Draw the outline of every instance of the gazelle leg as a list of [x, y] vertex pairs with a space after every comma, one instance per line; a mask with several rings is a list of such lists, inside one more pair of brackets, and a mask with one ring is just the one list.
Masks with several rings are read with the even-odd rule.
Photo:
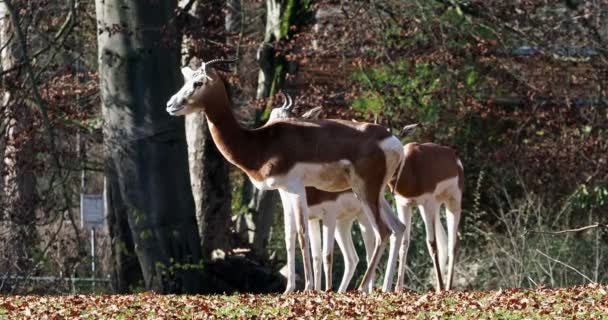
[[438, 208], [437, 213], [435, 220], [435, 236], [438, 253], [440, 269], [442, 272], [442, 279], [446, 279], [447, 273], [448, 267], [447, 269], [448, 263], [448, 238], [444, 227], [441, 220]]
[[313, 288], [312, 275], [312, 271], [309, 244], [310, 246], [309, 236], [307, 228], [308, 222], [308, 211], [306, 195], [304, 186], [293, 186], [286, 192], [293, 206], [293, 216], [295, 216], [295, 224], [297, 232], [296, 232], [299, 242], [303, 259], [305, 282], [305, 291], [312, 290]]
[[388, 228], [379, 220], [380, 224], [377, 223], [370, 207], [366, 202], [363, 202], [363, 207], [367, 217], [374, 236], [374, 248], [369, 262], [361, 283], [359, 286], [359, 290], [366, 292], [372, 288], [371, 280], [375, 277], [375, 270], [378, 264], [380, 257], [384, 251], [390, 234]]
[[320, 221], [317, 219], [310, 219], [308, 222], [309, 228], [310, 242], [311, 246], [313, 267], [314, 281], [314, 290], [321, 290], [322, 272], [322, 249], [321, 236]]
[[438, 256], [437, 247], [435, 236], [435, 223], [434, 219], [438, 216], [438, 211], [439, 207], [437, 203], [433, 201], [429, 201], [423, 205], [419, 207], [421, 212], [426, 229], [426, 235], [427, 245], [433, 264], [436, 276], [436, 291], [441, 291], [443, 288], [443, 284], [439, 262]]
[[325, 285], [326, 291], [331, 291], [332, 287], [332, 276], [333, 256], [335, 235], [336, 223], [336, 216], [327, 215], [323, 221], [323, 263], [325, 275]]
[[284, 293], [294, 292], [295, 288], [295, 276], [296, 278], [295, 269], [295, 228], [296, 230], [295, 219], [293, 213], [293, 208], [289, 194], [282, 190], [279, 190], [279, 192], [282, 203], [284, 215], [284, 226], [285, 240], [287, 255], [287, 266], [288, 270], [287, 277], [287, 285]]
[[[381, 255], [385, 249], [389, 236], [398, 229], [400, 224], [394, 216], [388, 215], [383, 213], [384, 210], [380, 210], [380, 199], [383, 198], [383, 191], [394, 168], [383, 168], [376, 165], [379, 161], [385, 161], [385, 156], [378, 156], [374, 157], [370, 156], [360, 161], [351, 168], [346, 168], [349, 172], [349, 181], [353, 191], [357, 196], [361, 202], [365, 214], [368, 218], [374, 232], [375, 238], [375, 246], [370, 263], [363, 277], [359, 290], [368, 290], [370, 281], [373, 277]], [[357, 172], [367, 172], [365, 177], [357, 175]], [[397, 222], [397, 225], [393, 224], [391, 218]], [[400, 237], [403, 231], [401, 230]]]
[[345, 292], [348, 288], [349, 283], [353, 276], [357, 265], [359, 261], [352, 238], [351, 232], [353, 220], [347, 220], [343, 221], [337, 221], [335, 238], [344, 258], [344, 272], [338, 292]]
[[447, 284], [446, 289], [451, 290], [453, 282], [455, 260], [457, 259], [458, 249], [458, 231], [459, 223], [461, 215], [461, 205], [460, 200], [453, 199], [448, 202], [446, 207], [448, 232], [448, 244], [449, 256], [448, 269]]
[[411, 226], [412, 206], [408, 204], [404, 201], [396, 197], [398, 215], [399, 219], [405, 226], [405, 231], [402, 240], [399, 252], [399, 265], [397, 281], [397, 291], [401, 291], [404, 287], [405, 277], [407, 262], [407, 255], [409, 247], [411, 231]]
[[[373, 252], [375, 245], [375, 238], [373, 230], [368, 218], [363, 213], [358, 216], [358, 220], [366, 252], [366, 257], [367, 265], [370, 265]], [[373, 274], [367, 288], [363, 288], [368, 292], [371, 292], [374, 282], [374, 276]]]
[[382, 217], [386, 224], [390, 226], [392, 233], [390, 237], [389, 256], [387, 262], [386, 270], [383, 285], [383, 291], [388, 292], [392, 291], [395, 271], [399, 248], [401, 244], [405, 228], [403, 226], [396, 218], [389, 204], [383, 196], [380, 200]]

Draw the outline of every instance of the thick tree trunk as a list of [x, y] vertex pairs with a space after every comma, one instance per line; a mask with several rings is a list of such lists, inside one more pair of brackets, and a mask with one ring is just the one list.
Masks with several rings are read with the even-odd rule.
[[198, 235], [188, 172], [187, 153], [183, 120], [178, 117], [170, 117], [165, 110], [165, 102], [177, 90], [181, 77], [179, 73], [179, 54], [174, 29], [169, 23], [176, 4], [168, 0], [152, 2], [144, 0], [96, 0], [98, 27], [99, 73], [101, 84], [102, 108], [104, 119], [104, 140], [107, 165], [117, 170], [109, 170], [108, 180], [112, 194], [116, 186], [121, 197], [113, 197], [112, 211], [108, 214], [127, 219], [146, 288], [161, 292], [195, 292], [201, 289], [201, 275], [198, 266], [201, 262], [200, 239]]
[[[186, 133], [188, 148], [190, 175], [193, 196], [195, 201], [196, 211], [202, 250], [204, 259], [210, 259], [215, 250], [225, 251], [231, 248], [230, 235], [231, 207], [231, 191], [229, 177], [229, 165], [216, 147], [211, 137], [204, 113], [197, 113], [186, 116]], [[199, 41], [203, 39], [211, 39], [218, 43], [223, 43], [225, 38], [222, 31], [224, 24], [221, 13], [225, 1], [214, 1], [195, 1], [190, 10], [192, 25], [187, 26], [189, 32], [184, 36], [182, 62], [194, 68], [200, 67], [201, 59], [208, 60], [220, 57], [218, 50], [212, 50], [207, 42]]]
[[115, 169], [108, 162], [105, 174], [106, 180], [104, 185], [105, 191], [105, 207], [109, 233], [111, 239], [111, 262], [112, 266], [111, 271], [112, 288], [115, 293], [125, 294], [130, 292], [133, 287], [140, 287], [143, 283], [143, 275], [135, 251], [135, 246], [127, 217], [128, 211], [124, 201], [121, 196], [119, 183]]
[[[37, 234], [35, 225], [37, 204], [36, 179], [34, 170], [35, 162], [33, 115], [32, 109], [22, 103], [18, 93], [13, 91], [17, 86], [17, 73], [13, 73], [2, 79], [4, 91], [0, 101], [3, 114], [2, 119], [5, 130], [3, 157], [3, 188], [4, 200], [3, 209], [8, 215], [8, 219], [11, 223], [8, 241], [8, 253], [12, 262], [11, 270], [22, 274], [31, 272], [33, 265], [33, 256], [37, 246]], [[21, 63], [24, 58], [20, 43], [14, 33], [15, 24], [19, 23], [18, 8], [11, 8], [15, 16], [11, 16], [4, 3], [0, 3], [0, 11], [2, 20], [0, 20], [0, 47], [4, 48], [0, 56], [3, 70], [9, 70]]]

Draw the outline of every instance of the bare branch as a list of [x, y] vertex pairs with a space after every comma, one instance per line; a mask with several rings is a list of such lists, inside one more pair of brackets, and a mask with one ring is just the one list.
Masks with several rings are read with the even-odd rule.
[[[49, 135], [49, 141], [52, 152], [51, 152], [54, 164], [59, 171], [61, 167], [61, 162], [57, 153], [56, 143], [56, 135], [50, 120], [46, 104], [42, 98], [37, 86], [35, 74], [28, 56], [26, 39], [19, 23], [19, 17], [11, 0], [4, 0], [7, 12], [8, 12], [12, 22], [17, 42], [18, 40], [22, 50], [23, 57], [25, 62], [24, 65], [34, 98], [36, 106], [40, 111], [42, 115], [44, 125]], [[62, 191], [65, 203], [68, 208], [71, 208], [71, 196], [70, 191], [66, 188], [65, 184], [62, 184]], [[80, 246], [80, 233], [71, 214], [69, 216], [75, 231], [77, 241]]]
[[557, 231], [550, 231], [534, 230], [530, 230], [523, 234], [529, 233], [548, 234], [550, 234], [555, 235], [569, 233], [574, 233], [596, 228], [608, 228], [608, 224], [599, 223], [595, 223], [595, 224], [582, 227], [573, 229], [569, 229]]
[[541, 251], [537, 249], [535, 251], [542, 255], [548, 259], [552, 261], [560, 264], [575, 272], [580, 275], [587, 280], [592, 283], [595, 283], [595, 281], [594, 281], [572, 266], [561, 261], [551, 257]]

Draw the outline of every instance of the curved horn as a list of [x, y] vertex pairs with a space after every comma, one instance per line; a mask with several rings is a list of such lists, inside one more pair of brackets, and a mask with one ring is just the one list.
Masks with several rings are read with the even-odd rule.
[[286, 94], [282, 91], [280, 91], [279, 94], [283, 99], [283, 104], [279, 107], [278, 108], [282, 109], [286, 107], [287, 105], [287, 98]]
[[294, 105], [293, 106], [293, 101], [290, 95], [284, 93], [284, 95], [286, 100], [283, 108], [288, 111], [291, 111], [293, 109]]

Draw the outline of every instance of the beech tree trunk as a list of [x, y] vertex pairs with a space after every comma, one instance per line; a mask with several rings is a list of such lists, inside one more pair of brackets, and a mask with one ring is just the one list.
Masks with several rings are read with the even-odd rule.
[[[195, 203], [198, 228], [201, 239], [201, 246], [204, 259], [211, 259], [213, 251], [218, 250], [224, 252], [231, 248], [230, 234], [231, 212], [231, 192], [229, 176], [229, 164], [224, 158], [216, 147], [211, 137], [204, 113], [197, 113], [186, 116], [186, 135], [188, 147], [188, 156], [192, 191]], [[213, 1], [195, 1], [189, 11], [187, 30], [184, 36], [182, 54], [182, 62], [193, 68], [198, 68], [203, 60], [208, 60], [221, 57], [222, 51], [213, 49], [207, 40], [211, 39], [216, 43], [225, 43], [223, 17], [224, 1], [215, 0]]]
[[[181, 80], [179, 69], [179, 41], [174, 28], [170, 23], [175, 6], [174, 1], [164, 0], [152, 2], [144, 0], [96, 0], [98, 28], [99, 72], [101, 86], [102, 108], [104, 120], [104, 144], [106, 155], [107, 183], [112, 194], [107, 213], [119, 224], [113, 227], [113, 236], [119, 235], [124, 229], [120, 221], [127, 220], [146, 289], [164, 293], [175, 292], [198, 292], [201, 288], [201, 251], [188, 172], [187, 150], [183, 118], [170, 116], [165, 110], [165, 103], [179, 87]], [[112, 250], [118, 250], [116, 242]], [[129, 237], [123, 236], [121, 242]]]
[[[4, 197], [3, 210], [11, 224], [7, 241], [8, 246], [7, 253], [11, 264], [8, 270], [22, 274], [29, 273], [34, 265], [33, 256], [37, 247], [36, 214], [37, 201], [36, 184], [36, 179], [34, 171], [35, 161], [35, 131], [32, 124], [34, 115], [33, 110], [23, 103], [18, 91], [19, 86], [17, 81], [19, 73], [14, 72], [3, 77], [2, 82], [3, 92], [0, 98], [3, 125], [5, 129], [3, 159], [3, 193]], [[3, 48], [0, 55], [2, 70], [9, 70], [21, 64], [25, 58], [21, 44], [15, 34], [15, 26], [20, 23], [19, 10], [10, 4], [0, 3], [0, 48]]]
[[112, 262], [111, 274], [112, 288], [115, 293], [124, 294], [130, 293], [132, 288], [144, 286], [142, 272], [135, 251], [135, 246], [132, 234], [127, 217], [128, 215], [128, 210], [121, 196], [120, 185], [117, 176], [116, 170], [108, 160], [105, 170], [106, 181], [105, 186], [105, 209], [109, 233], [111, 240], [111, 264]]

